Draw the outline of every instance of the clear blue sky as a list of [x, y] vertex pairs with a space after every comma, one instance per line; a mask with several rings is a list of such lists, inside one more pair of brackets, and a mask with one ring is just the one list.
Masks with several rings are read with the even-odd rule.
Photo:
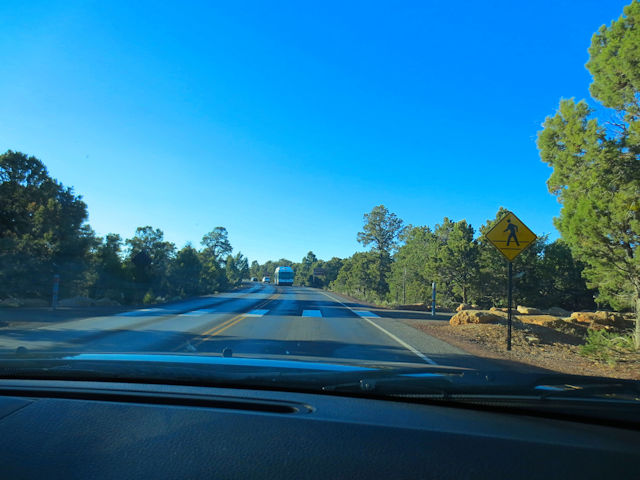
[[90, 225], [101, 235], [114, 232], [130, 238], [137, 226], [151, 224], [181, 248], [188, 240], [198, 247], [202, 235], [219, 225], [227, 227], [233, 246], [254, 261], [285, 257], [297, 261], [311, 249], [321, 258], [349, 256], [360, 247], [355, 239], [364, 213], [380, 203], [413, 225], [435, 225], [445, 216], [469, 221], [476, 227], [493, 217], [500, 205], [511, 209], [537, 233], [557, 236], [551, 219], [560, 212], [558, 203], [545, 189], [550, 170], [539, 158], [534, 139], [546, 115], [554, 114], [561, 97], [587, 98], [590, 75], [584, 66], [591, 37], [598, 27], [618, 17], [629, 0], [458, 2], [226, 2], [126, 2], [4, 1], [0, 4], [0, 150], [20, 150], [44, 160], [52, 175], [83, 196], [89, 207]]

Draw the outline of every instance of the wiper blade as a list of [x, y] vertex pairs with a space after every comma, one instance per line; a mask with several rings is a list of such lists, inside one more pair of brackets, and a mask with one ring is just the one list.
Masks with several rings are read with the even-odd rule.
[[0, 379], [41, 379], [136, 382], [153, 383], [171, 383], [208, 386], [225, 386], [249, 388], [286, 388], [310, 391], [317, 391], [330, 384], [348, 385], [359, 382], [364, 376], [371, 381], [392, 376], [405, 375], [409, 378], [419, 376], [423, 377], [440, 373], [456, 373], [466, 370], [455, 367], [423, 366], [410, 365], [392, 368], [377, 366], [351, 368], [344, 370], [324, 370], [312, 363], [286, 361], [286, 368], [282, 365], [260, 366], [241, 363], [237, 365], [211, 365], [206, 363], [172, 362], [161, 356], [162, 361], [108, 361], [90, 358], [80, 359], [67, 356], [57, 357], [34, 357], [4, 359], [0, 364]]
[[531, 388], [541, 399], [560, 398], [592, 398], [640, 401], [640, 382], [632, 380], [616, 379], [597, 377], [569, 376], [549, 375], [551, 376], [539, 378]]
[[348, 382], [344, 376], [340, 378], [344, 381], [323, 385], [323, 391], [356, 392], [389, 395], [424, 395], [464, 401], [477, 396], [503, 398], [519, 396], [541, 401], [558, 398], [595, 399], [609, 399], [619, 401], [640, 401], [640, 382], [607, 378], [551, 374], [547, 375], [515, 374], [511, 372], [483, 372], [471, 370], [453, 370], [444, 366], [440, 371], [436, 366], [423, 371], [394, 371], [354, 372], [349, 376], [353, 379]]
[[437, 368], [432, 366], [424, 370], [399, 370], [370, 372], [351, 374], [354, 380], [322, 386], [322, 391], [333, 392], [365, 392], [379, 394], [432, 394], [446, 396], [464, 377], [470, 375], [476, 378], [480, 373], [473, 371], [468, 371], [446, 367]]

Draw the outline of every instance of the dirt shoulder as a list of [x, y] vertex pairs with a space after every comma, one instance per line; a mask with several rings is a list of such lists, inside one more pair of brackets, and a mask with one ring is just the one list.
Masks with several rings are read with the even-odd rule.
[[628, 353], [617, 358], [615, 363], [609, 363], [584, 356], [580, 352], [580, 348], [584, 343], [584, 339], [569, 332], [563, 332], [542, 326], [514, 322], [512, 330], [512, 351], [506, 351], [507, 326], [505, 322], [494, 324], [472, 324], [451, 326], [447, 321], [425, 321], [406, 318], [403, 322], [423, 332], [453, 345], [475, 356], [490, 359], [518, 362], [561, 373], [631, 379], [640, 380], [640, 352]]

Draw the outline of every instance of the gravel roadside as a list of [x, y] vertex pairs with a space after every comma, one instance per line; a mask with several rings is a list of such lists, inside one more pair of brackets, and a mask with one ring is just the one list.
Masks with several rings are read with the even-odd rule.
[[[630, 379], [640, 380], [640, 353], [627, 354], [613, 365], [581, 355], [579, 347], [585, 342], [580, 338], [545, 327], [514, 322], [512, 332], [512, 351], [506, 351], [507, 328], [505, 324], [473, 324], [452, 326], [447, 322], [432, 322], [416, 320], [403, 320], [403, 322], [422, 332], [440, 339], [465, 351], [481, 358], [520, 363], [559, 373]], [[538, 341], [530, 341], [533, 336]]]

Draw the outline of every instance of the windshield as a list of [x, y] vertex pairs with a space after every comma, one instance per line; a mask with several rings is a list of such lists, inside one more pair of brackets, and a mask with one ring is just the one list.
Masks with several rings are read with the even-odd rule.
[[[639, 398], [632, 385], [612, 380], [640, 381], [640, 78], [636, 67], [640, 62], [640, 2], [615, 1], [467, 3], [463, 9], [443, 2], [363, 5], [334, 3], [273, 5], [52, 2], [3, 2], [1, 6], [0, 147], [0, 373], [30, 372], [55, 360], [42, 374], [86, 375], [154, 361], [173, 372], [157, 378], [201, 378], [204, 373], [245, 385], [312, 386], [322, 392], [358, 390], [394, 394], [482, 391], [487, 394], [548, 391], [606, 396], [607, 389], [626, 400]], [[152, 367], [126, 369], [126, 374], [143, 381], [157, 375]]]

